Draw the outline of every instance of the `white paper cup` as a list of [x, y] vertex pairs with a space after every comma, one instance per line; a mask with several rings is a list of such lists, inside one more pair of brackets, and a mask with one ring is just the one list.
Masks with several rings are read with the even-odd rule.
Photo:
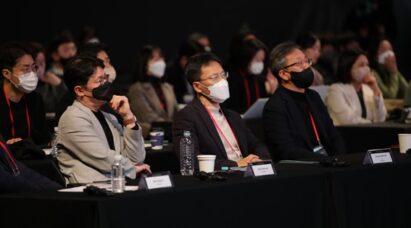
[[398, 134], [399, 144], [400, 153], [406, 153], [409, 148], [410, 150], [411, 146], [411, 134]]
[[209, 173], [214, 171], [214, 170], [216, 155], [197, 155], [197, 158], [199, 162], [199, 169], [200, 173], [202, 171]]

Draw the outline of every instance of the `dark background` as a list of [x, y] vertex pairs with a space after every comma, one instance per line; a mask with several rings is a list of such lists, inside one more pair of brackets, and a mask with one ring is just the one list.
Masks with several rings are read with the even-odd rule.
[[[357, 5], [367, 0], [312, 0], [308, 1], [290, 0], [273, 1], [263, 0], [187, 0], [175, 1], [167, 0], [145, 1], [107, 1], [85, 0], [80, 2], [56, 1], [47, 5], [42, 5], [37, 1], [15, 1], [4, 3], [0, 14], [1, 31], [0, 42], [11, 40], [37, 41], [47, 45], [54, 34], [64, 29], [68, 29], [77, 37], [81, 28], [86, 25], [93, 26], [97, 29], [100, 39], [109, 45], [111, 58], [116, 69], [121, 73], [130, 73], [138, 48], [147, 43], [157, 44], [164, 49], [167, 61], [174, 59], [177, 53], [178, 48], [189, 32], [197, 31], [207, 34], [211, 40], [213, 51], [224, 59], [227, 55], [229, 43], [232, 37], [242, 26], [246, 25], [256, 32], [259, 38], [267, 44], [270, 49], [279, 42], [295, 38], [298, 33], [309, 30], [316, 32], [324, 31], [337, 33], [342, 32], [346, 15]], [[382, 6], [384, 20], [389, 22], [387, 30], [394, 43], [400, 69], [407, 78], [411, 77], [411, 70], [408, 61], [411, 57], [410, 51], [411, 47], [411, 0], [396, 0], [390, 1], [378, 0]]]

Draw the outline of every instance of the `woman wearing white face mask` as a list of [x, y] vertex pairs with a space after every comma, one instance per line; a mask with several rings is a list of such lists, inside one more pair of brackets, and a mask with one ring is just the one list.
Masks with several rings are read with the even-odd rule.
[[37, 69], [32, 56], [25, 45], [15, 42], [11, 42], [3, 45], [0, 49], [0, 65], [3, 81], [0, 85], [1, 90], [0, 95], [0, 132], [4, 137], [9, 145], [25, 139], [30, 138], [38, 145], [45, 145], [48, 143], [50, 136], [45, 126], [45, 114], [43, 101], [40, 95], [34, 91], [38, 82]]
[[135, 78], [135, 82], [129, 89], [128, 95], [130, 103], [131, 109], [135, 114], [141, 123], [143, 130], [143, 136], [147, 137], [151, 128], [151, 123], [156, 122], [172, 122], [174, 114], [177, 110], [177, 103], [172, 86], [163, 80], [165, 72], [166, 66], [162, 52], [160, 48], [152, 45], [145, 45], [140, 51], [137, 62]]
[[332, 118], [335, 125], [378, 122], [382, 122], [385, 121], [386, 111], [383, 100], [382, 94], [374, 77], [372, 74], [368, 65], [368, 59], [363, 51], [358, 50], [356, 51], [348, 51], [342, 54], [338, 63], [337, 76], [339, 82], [331, 85], [326, 99], [326, 103], [329, 113]]
[[372, 59], [370, 61], [370, 65], [372, 68], [378, 84], [385, 99], [402, 99], [407, 89], [408, 83], [407, 81], [398, 69], [397, 65], [396, 56], [393, 50], [391, 43], [386, 39], [381, 39], [369, 43], [371, 43], [369, 52]]
[[260, 98], [267, 97], [269, 92], [271, 93], [276, 89], [276, 84], [272, 85], [272, 80], [268, 80], [275, 78], [267, 71], [268, 61], [268, 51], [265, 45], [260, 41], [256, 39], [252, 40], [247, 40], [243, 42], [238, 51], [236, 56], [230, 57], [231, 59], [229, 68], [230, 78], [227, 79], [230, 86], [230, 97], [224, 104], [225, 106], [238, 112], [239, 113], [244, 113], [254, 102]]

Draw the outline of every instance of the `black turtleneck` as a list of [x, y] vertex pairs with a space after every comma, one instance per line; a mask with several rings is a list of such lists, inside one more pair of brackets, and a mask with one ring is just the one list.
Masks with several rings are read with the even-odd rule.
[[284, 88], [285, 90], [291, 97], [295, 102], [300, 112], [305, 124], [307, 130], [306, 134], [307, 134], [310, 141], [314, 148], [318, 144], [314, 131], [309, 114], [310, 110], [310, 109], [309, 105], [307, 101], [305, 92], [303, 93], [297, 92]]

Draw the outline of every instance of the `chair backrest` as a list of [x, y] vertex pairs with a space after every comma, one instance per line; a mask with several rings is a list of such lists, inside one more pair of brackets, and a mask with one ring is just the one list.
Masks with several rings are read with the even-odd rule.
[[325, 102], [325, 100], [328, 94], [329, 85], [321, 85], [317, 86], [312, 86], [309, 88], [317, 92], [320, 96], [324, 104]]

